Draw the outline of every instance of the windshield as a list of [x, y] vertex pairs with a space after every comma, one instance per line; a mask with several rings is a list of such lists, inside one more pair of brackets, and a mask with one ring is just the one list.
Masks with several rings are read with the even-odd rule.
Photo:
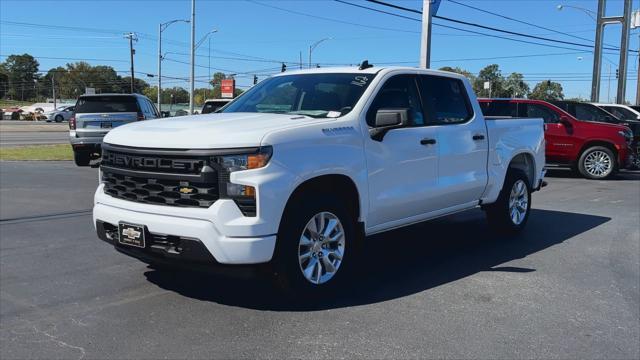
[[376, 74], [349, 73], [351, 74], [305, 74], [278, 76], [265, 80], [255, 86], [222, 110], [223, 113], [246, 112], [292, 114], [304, 115], [317, 118], [338, 117], [350, 112]]

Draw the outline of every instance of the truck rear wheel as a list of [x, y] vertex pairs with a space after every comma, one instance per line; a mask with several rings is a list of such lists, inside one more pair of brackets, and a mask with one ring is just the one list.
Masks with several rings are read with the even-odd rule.
[[496, 202], [490, 205], [485, 208], [488, 221], [490, 225], [495, 231], [505, 234], [515, 234], [522, 230], [525, 226], [529, 216], [531, 204], [531, 191], [528, 179], [524, 172], [513, 169], [508, 172], [502, 189]]
[[90, 162], [91, 156], [90, 152], [86, 151], [84, 151], [74, 150], [74, 160], [76, 165], [79, 166], [89, 166]]
[[290, 205], [285, 214], [277, 237], [277, 241], [274, 266], [277, 283], [282, 287], [299, 295], [306, 295], [314, 297], [327, 295], [333, 293], [348, 275], [351, 265], [354, 260], [355, 228], [355, 220], [338, 198], [332, 195], [310, 197]]
[[614, 174], [617, 168], [616, 158], [613, 152], [608, 148], [600, 146], [595, 146], [585, 150], [581, 155], [578, 164], [578, 169], [581, 175], [588, 179], [605, 179]]

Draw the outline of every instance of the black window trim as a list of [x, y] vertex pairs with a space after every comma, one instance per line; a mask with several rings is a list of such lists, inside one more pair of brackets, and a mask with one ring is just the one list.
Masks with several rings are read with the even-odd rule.
[[366, 110], [365, 115], [365, 123], [369, 129], [376, 128], [368, 124], [369, 114], [376, 99], [380, 92], [389, 81], [397, 77], [403, 76], [407, 76], [412, 78], [414, 84], [420, 107], [420, 112], [422, 113], [425, 123], [420, 125], [412, 123], [414, 119], [410, 119], [410, 123], [403, 126], [399, 126], [395, 129], [410, 128], [414, 128], [427, 126], [427, 120], [418, 82], [417, 74], [413, 73], [400, 73], [398, 74], [392, 74], [386, 79], [384, 79], [382, 83], [376, 91], [376, 92], [372, 97], [372, 99]]
[[473, 120], [476, 116], [475, 111], [472, 105], [467, 89], [463, 80], [453, 77], [431, 74], [418, 73], [416, 77], [416, 82], [418, 79], [418, 77], [426, 77], [443, 78], [449, 80], [457, 81], [461, 85], [462, 93], [465, 101], [465, 105], [469, 114], [468, 118], [461, 122], [449, 123], [437, 123], [432, 120], [431, 110], [428, 114], [424, 114], [426, 105], [422, 99], [423, 99], [419, 84], [418, 85], [418, 92], [421, 99], [423, 111], [423, 115], [427, 121], [426, 121], [424, 126], [439, 126], [460, 125], [467, 124]]

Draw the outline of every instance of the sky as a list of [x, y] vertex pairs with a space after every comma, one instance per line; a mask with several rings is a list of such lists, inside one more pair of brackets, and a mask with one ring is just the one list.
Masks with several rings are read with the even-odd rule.
[[[420, 50], [420, 22], [406, 18], [420, 19], [420, 15], [359, 0], [343, 1], [406, 16], [397, 17], [331, 0], [196, 0], [196, 42], [213, 29], [218, 30], [198, 47], [196, 61], [196, 87], [205, 87], [209, 72], [235, 73], [238, 87], [250, 87], [255, 74], [261, 79], [280, 70], [281, 62], [286, 62], [289, 69], [298, 67], [300, 56], [307, 64], [309, 45], [327, 37], [313, 52], [312, 62], [321, 66], [358, 64], [365, 59], [375, 65], [418, 66]], [[0, 62], [12, 54], [29, 53], [38, 59], [41, 71], [84, 59], [92, 65], [111, 65], [124, 77], [129, 70], [129, 44], [122, 34], [132, 32], [137, 34], [135, 65], [136, 75], [155, 86], [157, 80], [144, 74], [157, 74], [158, 28], [160, 22], [191, 18], [191, 0], [92, 0], [58, 1], [2, 0], [0, 4]], [[553, 47], [489, 37], [434, 25], [432, 43], [432, 67], [457, 66], [476, 73], [486, 65], [497, 63], [505, 76], [512, 72], [521, 72], [531, 87], [541, 80], [549, 79], [562, 83], [566, 97], [589, 98], [593, 63], [592, 48], [526, 39], [435, 19], [433, 23], [561, 47]], [[597, 0], [455, 0], [465, 4], [553, 30], [545, 30], [466, 7], [449, 0], [443, 0], [437, 15], [507, 30], [593, 46], [595, 23], [588, 12], [571, 7], [578, 7], [596, 12]], [[163, 32], [163, 78], [163, 86], [181, 86], [188, 89], [190, 24], [174, 23]], [[615, 73], [619, 59], [619, 51], [607, 49], [602, 70], [601, 101], [613, 101], [617, 84]], [[638, 56], [630, 52], [626, 99], [635, 100]], [[605, 44], [619, 48], [621, 26], [612, 24], [605, 31]], [[385, 0], [400, 6], [421, 10], [422, 0]], [[623, 0], [608, 0], [607, 15], [621, 15]], [[640, 29], [631, 30], [630, 49], [639, 49]], [[633, 0], [633, 9], [640, 9], [640, 1]], [[566, 5], [560, 12], [557, 8], [558, 4]]]

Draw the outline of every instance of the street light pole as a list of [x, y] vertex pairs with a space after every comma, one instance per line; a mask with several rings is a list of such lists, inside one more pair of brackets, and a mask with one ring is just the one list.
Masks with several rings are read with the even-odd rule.
[[162, 85], [161, 81], [162, 77], [162, 68], [161, 66], [163, 58], [162, 51], [162, 35], [163, 31], [167, 29], [171, 24], [178, 22], [183, 22], [188, 23], [191, 21], [187, 20], [177, 19], [179, 20], [174, 20], [167, 22], [159, 24], [158, 43], [158, 78], [157, 101], [157, 107], [159, 112], [161, 113], [161, 101]]
[[189, 104], [189, 113], [191, 116], [194, 112], [194, 101], [195, 79], [195, 0], [192, 0], [191, 28], [191, 50], [190, 57], [191, 61], [190, 72], [190, 81]]
[[431, 32], [432, 26], [431, 21], [432, 13], [431, 4], [431, 0], [423, 0], [422, 23], [421, 39], [420, 58], [420, 68], [430, 68], [431, 44]]
[[332, 40], [331, 36], [317, 41], [314, 43], [309, 47], [308, 64], [308, 68], [311, 68], [312, 64], [312, 53], [315, 48], [321, 43], [328, 40]]

